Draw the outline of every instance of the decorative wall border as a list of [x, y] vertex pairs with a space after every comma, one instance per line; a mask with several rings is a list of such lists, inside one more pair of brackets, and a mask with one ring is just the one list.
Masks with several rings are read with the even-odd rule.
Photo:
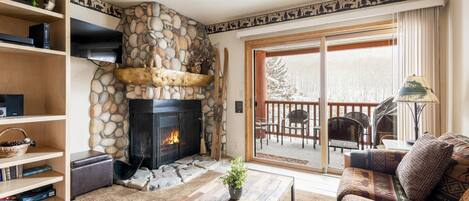
[[211, 34], [236, 30], [277, 23], [293, 20], [305, 18], [340, 12], [375, 6], [399, 2], [405, 1], [407, 0], [331, 0], [325, 2], [313, 4], [286, 10], [279, 11], [261, 15], [255, 16], [209, 25], [206, 25], [207, 33]]
[[121, 18], [122, 13], [123, 9], [114, 5], [98, 0], [70, 0], [71, 3], [90, 9], [109, 15], [114, 17]]

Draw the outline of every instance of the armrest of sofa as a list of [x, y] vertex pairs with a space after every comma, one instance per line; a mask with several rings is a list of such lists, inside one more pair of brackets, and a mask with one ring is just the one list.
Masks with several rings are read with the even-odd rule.
[[377, 171], [389, 174], [395, 174], [397, 167], [404, 156], [407, 152], [387, 150], [375, 149], [369, 149], [371, 150], [352, 151], [350, 154], [350, 166], [352, 167], [366, 169], [370, 170]]
[[469, 201], [469, 189], [467, 190], [466, 190], [462, 197], [461, 197], [459, 201]]

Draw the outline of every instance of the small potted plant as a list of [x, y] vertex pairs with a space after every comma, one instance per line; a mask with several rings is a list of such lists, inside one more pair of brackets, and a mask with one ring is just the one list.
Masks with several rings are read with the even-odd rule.
[[247, 170], [245, 166], [245, 165], [240, 157], [236, 158], [236, 159], [231, 161], [231, 168], [228, 172], [228, 175], [221, 177], [223, 184], [227, 185], [228, 187], [230, 196], [232, 200], [239, 200], [241, 197], [243, 189], [242, 189], [245, 182], [246, 182], [247, 176]]

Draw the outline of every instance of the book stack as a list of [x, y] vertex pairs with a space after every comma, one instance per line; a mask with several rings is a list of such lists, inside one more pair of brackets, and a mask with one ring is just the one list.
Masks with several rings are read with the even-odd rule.
[[50, 171], [52, 170], [52, 167], [48, 165], [42, 165], [44, 166], [40, 166], [26, 169], [23, 170], [23, 177], [33, 176], [34, 175]]
[[23, 166], [21, 165], [17, 165], [19, 166], [13, 166], [5, 168], [2, 168], [0, 172], [0, 182], [7, 181], [23, 177]]
[[24, 170], [22, 165], [17, 165], [19, 166], [13, 166], [1, 169], [0, 174], [0, 182], [9, 181], [14, 179], [18, 179], [24, 177], [32, 176], [38, 174], [50, 171], [52, 170], [52, 166], [46, 165], [25, 169]]

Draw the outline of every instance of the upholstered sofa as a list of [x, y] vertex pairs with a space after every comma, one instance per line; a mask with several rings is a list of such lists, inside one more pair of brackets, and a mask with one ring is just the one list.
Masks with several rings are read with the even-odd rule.
[[[338, 190], [337, 201], [364, 201], [371, 200], [396, 201], [409, 200], [398, 179], [395, 174], [397, 168], [400, 162], [406, 153], [405, 152], [385, 150], [373, 149], [374, 150], [355, 151], [350, 154], [350, 167], [345, 167]], [[427, 200], [462, 200], [469, 199], [469, 192], [462, 196], [469, 187], [469, 138], [465, 136], [448, 133], [438, 138], [438, 139], [454, 145], [452, 157], [452, 163], [436, 186]]]

